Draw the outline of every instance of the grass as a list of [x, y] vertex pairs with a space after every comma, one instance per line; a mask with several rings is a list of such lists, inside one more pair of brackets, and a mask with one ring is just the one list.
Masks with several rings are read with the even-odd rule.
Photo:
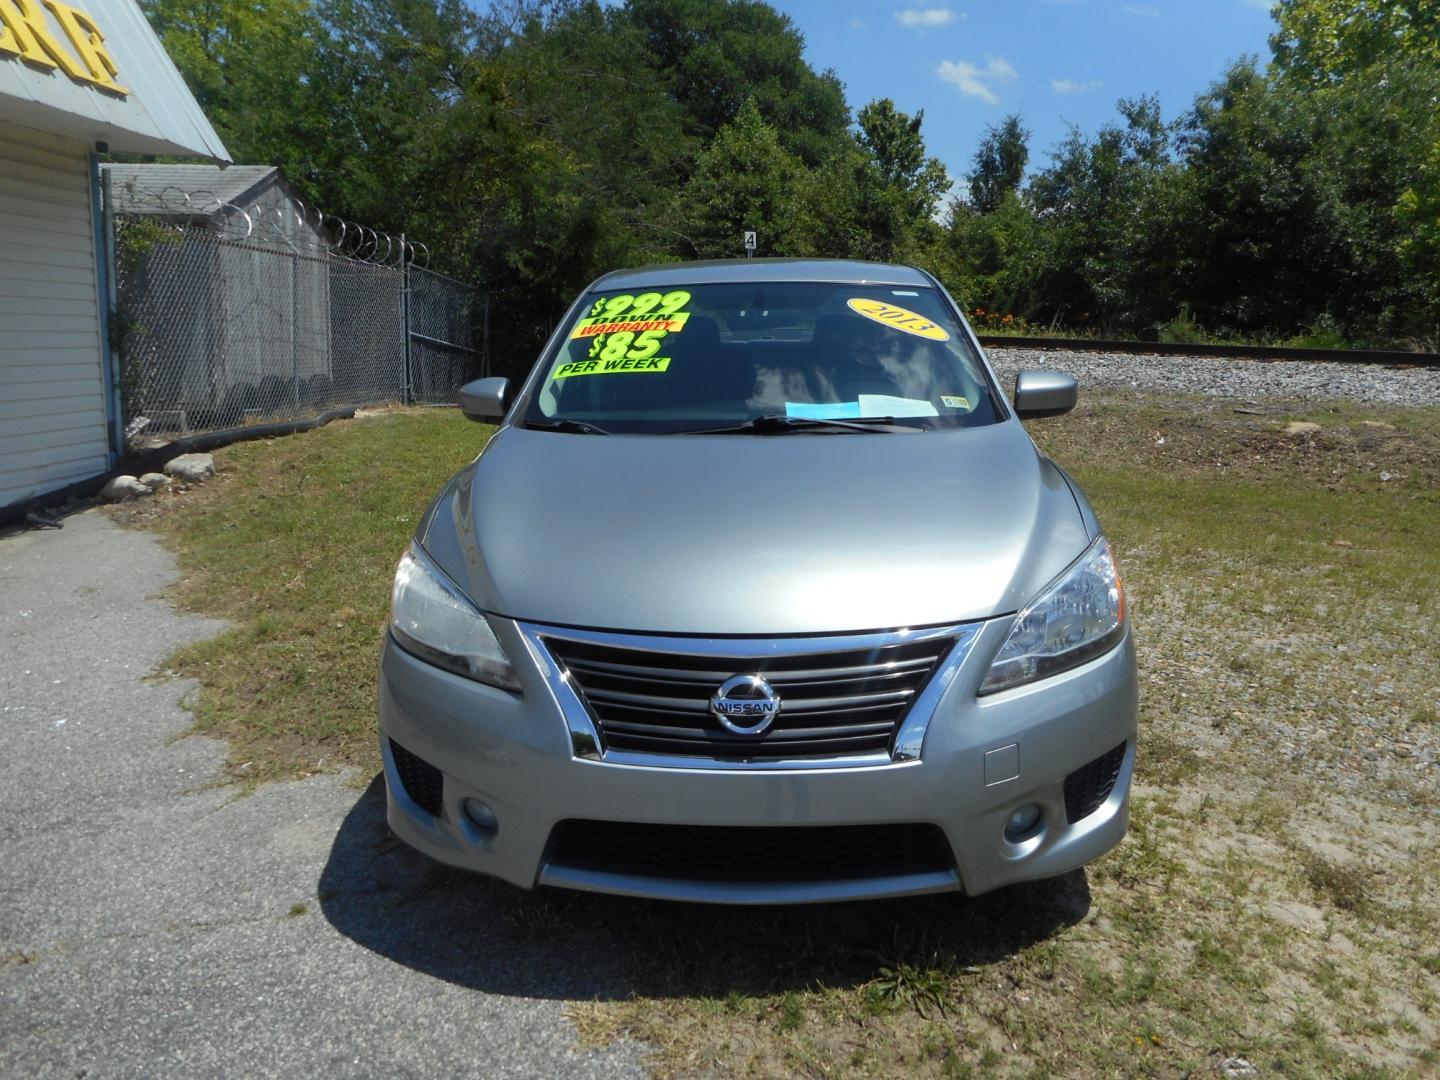
[[[376, 665], [394, 568], [421, 515], [441, 484], [480, 450], [491, 430], [464, 420], [456, 410], [394, 411], [368, 419], [332, 424], [301, 437], [239, 444], [219, 453], [220, 475], [202, 488], [120, 508], [165, 532], [176, 544], [183, 577], [173, 596], [181, 608], [227, 619], [231, 629], [173, 655], [166, 669], [199, 680], [203, 688], [195, 704], [196, 730], [230, 741], [230, 776], [250, 783], [302, 775], [343, 765], [379, 766], [374, 737]], [[165, 513], [179, 501], [185, 513]]]
[[[1440, 613], [1440, 410], [1375, 410], [1349, 406], [1257, 407], [1116, 393], [1092, 397], [1074, 416], [1032, 425], [1037, 440], [1082, 482], [1118, 548], [1135, 624], [1143, 683], [1141, 751], [1131, 836], [1084, 873], [969, 900], [952, 897], [755, 913], [548, 893], [518, 895], [499, 923], [515, 941], [601, 934], [624, 958], [629, 998], [571, 1005], [581, 1036], [599, 1044], [631, 1034], [648, 1042], [659, 1075], [1203, 1075], [1240, 1056], [1266, 1074], [1307, 1077], [1427, 1075], [1440, 1042], [1440, 955], [1432, 945], [1440, 888], [1436, 627]], [[216, 455], [221, 474], [206, 486], [121, 508], [170, 536], [181, 558], [180, 605], [231, 619], [230, 631], [176, 655], [169, 667], [200, 681], [196, 728], [230, 739], [232, 776], [250, 782], [350, 764], [374, 775], [374, 666], [392, 567], [429, 496], [482, 445], [485, 432], [450, 412], [395, 412], [293, 438], [233, 447]], [[1287, 420], [1314, 421], [1317, 432], [1285, 434]]]

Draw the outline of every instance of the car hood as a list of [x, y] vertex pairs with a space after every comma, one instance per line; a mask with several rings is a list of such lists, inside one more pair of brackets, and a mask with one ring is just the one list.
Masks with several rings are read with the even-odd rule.
[[615, 630], [712, 635], [775, 635], [875, 630], [968, 621], [1015, 611], [1082, 552], [1090, 538], [1066, 480], [1014, 421], [977, 428], [919, 434], [735, 436], [593, 436], [504, 428], [444, 492], [422, 527], [422, 544], [483, 610], [536, 622]]

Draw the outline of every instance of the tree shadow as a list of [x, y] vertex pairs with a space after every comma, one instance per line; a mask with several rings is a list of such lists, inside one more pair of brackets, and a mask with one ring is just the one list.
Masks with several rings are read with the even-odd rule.
[[990, 964], [1039, 943], [1083, 919], [1090, 907], [1089, 885], [1083, 869], [1043, 882], [1013, 886], [973, 899], [956, 894], [852, 903], [758, 908], [674, 903], [546, 889], [531, 892], [434, 862], [395, 839], [386, 825], [383, 777], [378, 774], [343, 821], [320, 879], [319, 898], [325, 918], [341, 933], [383, 957], [450, 982], [491, 993], [544, 999], [613, 1000], [633, 997], [724, 996], [732, 992], [768, 994], [820, 986], [857, 986], [875, 977], [882, 968], [901, 965], [956, 970]]

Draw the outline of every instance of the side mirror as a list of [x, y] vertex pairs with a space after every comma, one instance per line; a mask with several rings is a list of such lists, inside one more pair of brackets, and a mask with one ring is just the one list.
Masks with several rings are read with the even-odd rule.
[[1060, 372], [1029, 370], [1019, 372], [1016, 378], [1013, 399], [1014, 409], [1021, 420], [1054, 416], [1069, 412], [1076, 406], [1078, 398], [1078, 384], [1074, 377]]
[[508, 379], [503, 377], [488, 377], [469, 382], [462, 387], [459, 394], [461, 411], [469, 419], [476, 421], [494, 421], [503, 418], [508, 408]]

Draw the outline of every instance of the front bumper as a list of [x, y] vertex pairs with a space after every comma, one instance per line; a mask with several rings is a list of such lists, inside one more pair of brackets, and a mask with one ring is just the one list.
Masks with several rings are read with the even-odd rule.
[[[977, 699], [975, 692], [1012, 621], [1003, 617], [984, 624], [931, 715], [920, 759], [854, 767], [703, 769], [631, 764], [578, 756], [561, 708], [513, 622], [492, 620], [496, 633], [515, 664], [524, 696], [512, 695], [438, 669], [386, 642], [380, 670], [380, 742], [386, 776], [389, 825], [403, 841], [443, 862], [491, 875], [528, 889], [540, 884], [668, 899], [744, 903], [832, 901], [955, 890], [977, 895], [1003, 885], [1061, 874], [1083, 865], [1116, 845], [1125, 835], [1135, 752], [1137, 686], [1132, 638], [1084, 666], [1031, 685]], [[566, 819], [704, 826], [826, 826], [932, 823], [942, 828], [954, 856], [953, 868], [920, 873], [798, 881], [714, 881], [621, 873], [565, 864], [551, 857], [551, 831]], [[1122, 743], [1126, 749], [1113, 788], [1098, 808], [1072, 824], [1066, 817], [1064, 778]], [[390, 740], [444, 772], [439, 815], [420, 809], [401, 783]], [[1044, 810], [1040, 830], [1017, 844], [1004, 838], [1005, 823], [1016, 809], [1032, 802]], [[498, 825], [479, 830], [461, 809], [466, 798], [488, 805]]]

